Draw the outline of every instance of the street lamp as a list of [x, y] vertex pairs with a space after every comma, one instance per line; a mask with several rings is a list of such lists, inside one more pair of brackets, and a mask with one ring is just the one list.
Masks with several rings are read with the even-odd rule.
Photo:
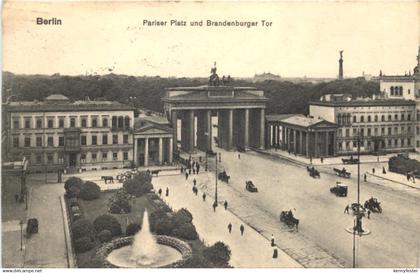
[[23, 249], [23, 224], [24, 224], [23, 220], [20, 220], [19, 224], [20, 226], [20, 232], [21, 230], [20, 235], [21, 235], [20, 238], [20, 251], [24, 250]]

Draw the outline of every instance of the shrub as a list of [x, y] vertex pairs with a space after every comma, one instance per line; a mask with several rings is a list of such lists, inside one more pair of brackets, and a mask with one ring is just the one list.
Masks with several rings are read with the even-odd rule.
[[140, 224], [136, 223], [130, 223], [126, 228], [126, 236], [132, 236], [136, 234], [140, 229]]
[[89, 181], [88, 181], [81, 185], [80, 192], [79, 196], [83, 199], [86, 200], [91, 200], [99, 198], [100, 194], [100, 188], [96, 183]]
[[93, 237], [95, 234], [95, 230], [91, 222], [85, 219], [79, 219], [75, 221], [71, 224], [72, 236], [75, 240], [76, 239], [84, 237]]
[[106, 229], [99, 232], [98, 236], [97, 236], [100, 242], [102, 243], [110, 241], [112, 238], [112, 236], [111, 231], [110, 231]]
[[128, 179], [124, 182], [123, 187], [126, 191], [128, 193], [137, 197], [139, 197], [146, 193], [149, 193], [153, 188], [152, 184], [151, 183], [151, 179], [152, 179], [150, 174], [146, 172], [141, 172], [138, 174], [133, 176], [133, 178], [129, 179]]
[[174, 218], [174, 223], [176, 227], [180, 227], [182, 224], [187, 223], [191, 223], [193, 219], [192, 215], [187, 209], [183, 208], [182, 208], [175, 213]]
[[169, 220], [169, 218], [165, 212], [161, 210], [157, 210], [153, 212], [152, 212], [149, 217], [150, 228], [152, 231], [156, 231], [157, 223], [160, 221], [165, 220]]
[[420, 173], [420, 162], [414, 159], [410, 159], [406, 157], [402, 156], [394, 156], [389, 159], [389, 169], [390, 171], [400, 173], [405, 175], [408, 172], [414, 172], [414, 174], [419, 175]]
[[198, 235], [196, 231], [195, 226], [191, 223], [183, 223], [181, 226], [177, 227], [172, 230], [172, 236], [174, 236], [183, 239], [189, 240], [193, 240], [198, 239]]
[[172, 231], [174, 228], [174, 223], [168, 218], [162, 218], [164, 219], [157, 220], [154, 230], [159, 235], [171, 235]]
[[203, 250], [203, 254], [206, 258], [208, 260], [212, 263], [217, 267], [224, 267], [229, 266], [229, 262], [231, 255], [231, 251], [229, 247], [222, 242], [218, 241], [220, 242], [216, 242], [213, 246], [207, 247], [207, 248]]
[[118, 236], [122, 234], [121, 226], [117, 219], [114, 216], [105, 214], [105, 215], [98, 216], [94, 221], [93, 224], [94, 227], [97, 232], [100, 232], [104, 230], [108, 230], [111, 232], [112, 236]]
[[74, 245], [75, 251], [79, 253], [84, 252], [85, 252], [92, 249], [93, 248], [95, 244], [94, 243], [90, 237], [86, 236], [87, 237], [82, 237], [77, 239], [74, 241]]
[[71, 177], [67, 179], [64, 185], [64, 187], [68, 196], [71, 198], [72, 197], [76, 197], [79, 195], [81, 187], [83, 183], [83, 180], [77, 177]]
[[133, 197], [127, 193], [124, 189], [119, 189], [109, 200], [109, 209], [111, 213], [119, 214], [123, 213], [127, 213], [131, 211], [130, 199]]

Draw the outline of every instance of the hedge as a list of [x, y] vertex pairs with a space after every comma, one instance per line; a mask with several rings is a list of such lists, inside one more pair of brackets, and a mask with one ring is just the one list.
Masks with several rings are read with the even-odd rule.
[[117, 219], [114, 216], [106, 214], [104, 215], [99, 216], [94, 220], [93, 225], [95, 229], [98, 233], [104, 230], [108, 230], [111, 232], [112, 236], [118, 236], [122, 234], [121, 226]]
[[100, 196], [101, 191], [99, 186], [95, 183], [90, 181], [88, 181], [83, 184], [82, 185], [80, 189], [80, 195], [79, 193], [80, 198], [84, 199], [85, 200], [93, 200], [99, 198]]
[[203, 250], [203, 254], [206, 258], [208, 260], [212, 263], [217, 267], [225, 267], [229, 266], [229, 262], [231, 255], [231, 251], [229, 247], [222, 242], [218, 241], [220, 242], [216, 242], [213, 246], [207, 247], [207, 248]]
[[80, 253], [85, 252], [92, 249], [95, 245], [91, 238], [87, 236], [86, 237], [82, 237], [75, 240], [74, 243], [74, 247], [76, 252]]
[[198, 235], [194, 225], [191, 223], [185, 223], [177, 227], [172, 230], [172, 236], [174, 236], [181, 239], [191, 240], [195, 240], [198, 239]]

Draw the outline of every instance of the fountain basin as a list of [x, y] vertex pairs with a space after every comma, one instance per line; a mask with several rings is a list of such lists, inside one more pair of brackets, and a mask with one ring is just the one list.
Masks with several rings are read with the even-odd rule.
[[148, 265], [139, 265], [134, 262], [129, 261], [128, 257], [131, 252], [131, 246], [133, 243], [134, 236], [119, 238], [112, 241], [103, 246], [97, 251], [97, 256], [102, 260], [104, 268], [128, 268], [132, 267], [136, 268], [145, 267], [147, 268], [152, 267], [158, 267], [173, 268], [182, 266], [187, 259], [191, 257], [192, 253], [190, 246], [185, 242], [179, 239], [173, 237], [161, 235], [154, 235], [159, 249], [159, 255], [153, 263]]

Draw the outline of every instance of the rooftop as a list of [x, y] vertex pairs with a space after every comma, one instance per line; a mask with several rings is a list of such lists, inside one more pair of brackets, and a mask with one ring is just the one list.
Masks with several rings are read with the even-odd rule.
[[334, 123], [318, 118], [317, 119], [313, 117], [300, 114], [281, 114], [279, 115], [267, 115], [266, 118], [267, 121], [275, 121], [292, 125], [305, 128], [312, 127], [316, 125], [323, 124], [323, 126], [330, 127], [335, 127], [339, 126]]
[[415, 101], [411, 100], [397, 99], [357, 99], [359, 100], [343, 101], [312, 101], [308, 104], [313, 105], [328, 106], [337, 107], [360, 106], [414, 106], [416, 105]]
[[217, 91], [221, 90], [220, 91], [224, 90], [228, 91], [253, 90], [257, 90], [256, 88], [252, 87], [239, 87], [223, 85], [215, 86], [205, 85], [201, 85], [203, 86], [185, 87], [175, 87], [165, 88], [166, 91]]

